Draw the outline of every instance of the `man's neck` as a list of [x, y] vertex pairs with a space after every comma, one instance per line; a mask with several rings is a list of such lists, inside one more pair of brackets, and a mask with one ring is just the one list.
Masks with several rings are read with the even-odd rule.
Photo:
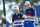
[[18, 15], [18, 13], [15, 14]]

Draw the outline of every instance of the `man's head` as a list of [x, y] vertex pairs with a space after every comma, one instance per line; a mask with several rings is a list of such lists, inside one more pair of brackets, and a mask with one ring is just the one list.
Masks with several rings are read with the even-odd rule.
[[29, 1], [26, 1], [25, 4], [24, 4], [27, 9], [28, 9], [32, 6], [31, 5]]
[[13, 8], [15, 13], [19, 13], [19, 7], [18, 6], [14, 6], [14, 8]]

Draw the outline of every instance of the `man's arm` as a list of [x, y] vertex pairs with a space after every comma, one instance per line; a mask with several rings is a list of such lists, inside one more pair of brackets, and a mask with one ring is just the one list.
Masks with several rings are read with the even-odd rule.
[[31, 16], [33, 17], [27, 17], [27, 19], [35, 19], [35, 16]]
[[14, 22], [12, 20], [12, 27], [14, 27]]
[[23, 14], [22, 18], [26, 19], [24, 18], [31, 19], [35, 19], [35, 16], [31, 16], [33, 17], [24, 15]]
[[14, 27], [14, 20], [12, 18], [12, 27]]
[[12, 27], [14, 27], [14, 19], [12, 15]]
[[35, 19], [35, 11], [36, 10], [32, 9], [32, 17], [28, 17], [28, 19]]

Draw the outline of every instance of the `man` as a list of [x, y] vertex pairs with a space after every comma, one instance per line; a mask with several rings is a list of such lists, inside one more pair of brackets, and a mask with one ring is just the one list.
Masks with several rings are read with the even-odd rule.
[[25, 14], [24, 16], [23, 14], [19, 12], [19, 7], [18, 6], [14, 6], [14, 8], [13, 8], [15, 13], [13, 14], [12, 18], [12, 22], [14, 27], [16, 26], [17, 27], [23, 27], [24, 23], [23, 25], [24, 19], [25, 18], [27, 18]]
[[13, 8], [15, 13], [13, 14], [12, 18], [12, 22], [14, 27], [22, 27], [23, 21], [22, 22], [23, 19], [22, 18], [23, 14], [19, 12], [19, 7], [18, 6], [14, 6], [14, 8]]
[[[34, 19], [35, 19], [35, 10], [31, 7], [31, 5], [29, 1], [26, 1], [24, 5], [25, 5], [26, 8], [25, 13], [26, 16], [32, 16], [27, 18], [28, 18], [30, 21], [26, 21], [24, 22], [24, 27], [35, 27]], [[31, 20], [30, 19], [31, 19]]]

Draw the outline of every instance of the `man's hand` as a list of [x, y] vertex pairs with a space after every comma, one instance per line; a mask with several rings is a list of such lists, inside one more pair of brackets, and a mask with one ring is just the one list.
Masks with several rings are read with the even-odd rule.
[[14, 27], [14, 22], [12, 22], [12, 27]]
[[28, 17], [27, 19], [35, 19], [35, 17], [33, 15], [32, 17]]

